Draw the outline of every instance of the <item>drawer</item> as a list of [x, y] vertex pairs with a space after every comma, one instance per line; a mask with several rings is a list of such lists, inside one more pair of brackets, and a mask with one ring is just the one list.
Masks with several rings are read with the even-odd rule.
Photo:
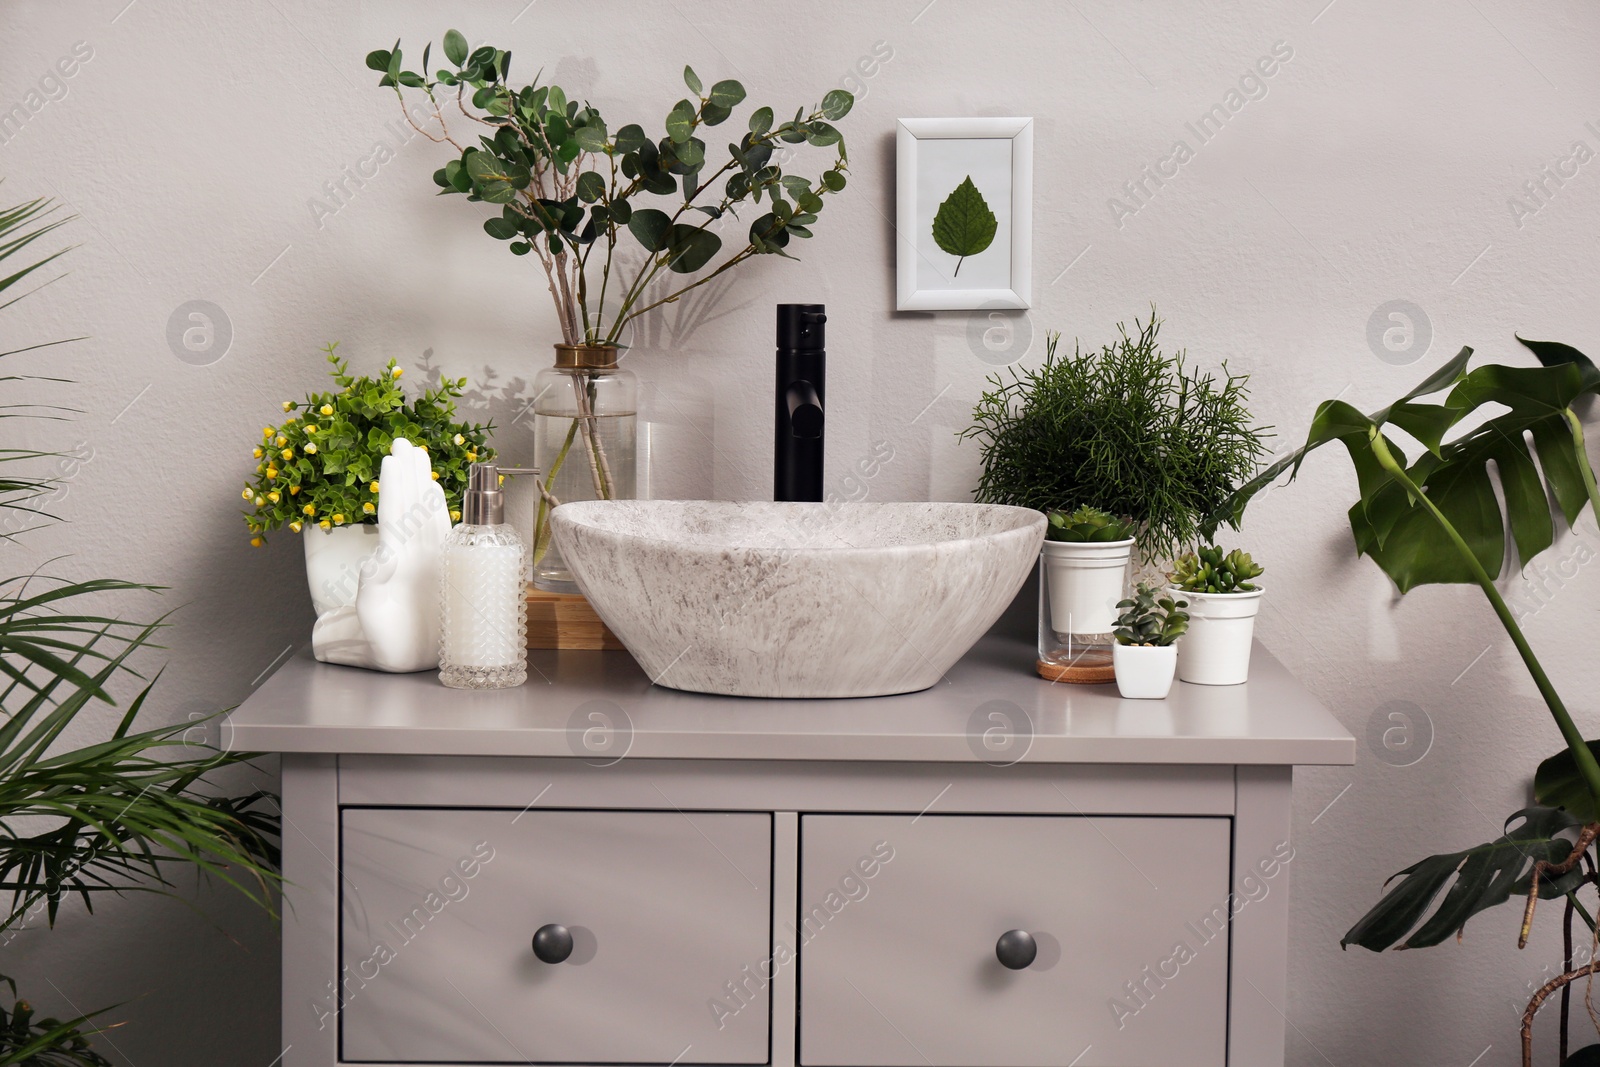
[[[1226, 1057], [1230, 819], [1216, 818], [814, 815], [802, 818], [800, 914], [787, 932], [799, 943], [800, 1063], [812, 1067], [1046, 1067], [1222, 1067]], [[1031, 933], [1038, 953], [1030, 966], [1009, 970], [997, 958], [997, 940], [1012, 929]]]
[[[345, 1002], [340, 1018], [343, 1063], [766, 1064], [770, 1058], [768, 993], [747, 994], [736, 1012], [713, 1013], [707, 1005], [746, 978], [745, 970], [770, 956], [772, 820], [766, 813], [347, 808], [341, 810], [342, 892], [341, 955]], [[565, 926], [572, 950], [564, 962], [543, 962], [533, 951], [534, 933], [550, 923]]]

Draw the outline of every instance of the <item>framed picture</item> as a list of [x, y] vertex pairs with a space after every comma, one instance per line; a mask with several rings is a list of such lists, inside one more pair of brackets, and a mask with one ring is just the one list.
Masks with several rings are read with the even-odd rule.
[[897, 132], [897, 309], [902, 310], [951, 310], [1029, 308], [1031, 297], [1032, 118], [1004, 118], [928, 118], [899, 120]]

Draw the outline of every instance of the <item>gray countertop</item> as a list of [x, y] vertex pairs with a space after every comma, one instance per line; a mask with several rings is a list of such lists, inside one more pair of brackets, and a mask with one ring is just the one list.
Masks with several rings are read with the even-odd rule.
[[1327, 709], [1258, 643], [1250, 683], [1219, 688], [1176, 682], [1168, 700], [1122, 700], [1113, 686], [1050, 684], [1034, 676], [1032, 643], [997, 630], [980, 641], [938, 685], [919, 693], [869, 699], [772, 700], [711, 696], [653, 686], [627, 652], [530, 651], [528, 684], [508, 691], [459, 691], [441, 686], [434, 671], [398, 676], [315, 662], [308, 647], [291, 658], [233, 713], [224, 736], [235, 750], [347, 754], [701, 759], [968, 762], [1082, 763], [1153, 764], [1352, 764], [1356, 742]]

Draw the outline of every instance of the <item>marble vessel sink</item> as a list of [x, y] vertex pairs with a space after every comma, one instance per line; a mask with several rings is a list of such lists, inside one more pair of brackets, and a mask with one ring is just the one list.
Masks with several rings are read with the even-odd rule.
[[553, 536], [580, 589], [654, 682], [672, 688], [727, 695], [769, 697], [863, 697], [912, 692], [933, 686], [989, 628], [1013, 598], [1037, 560], [1046, 522], [1041, 513], [1017, 507], [953, 503], [795, 503], [664, 501], [574, 501], [553, 512]]

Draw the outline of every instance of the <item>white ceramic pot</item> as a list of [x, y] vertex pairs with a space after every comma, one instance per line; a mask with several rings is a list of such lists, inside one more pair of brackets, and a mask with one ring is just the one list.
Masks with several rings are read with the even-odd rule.
[[1051, 629], [1057, 633], [1102, 634], [1113, 630], [1118, 612], [1115, 605], [1125, 597], [1127, 568], [1134, 539], [1112, 542], [1070, 542], [1044, 541], [1041, 550], [1048, 590]]
[[1245, 683], [1248, 678], [1254, 623], [1264, 591], [1219, 594], [1189, 592], [1169, 587], [1168, 596], [1188, 601], [1189, 627], [1178, 643], [1177, 677], [1184, 682], [1211, 685], [1229, 685]]
[[339, 526], [328, 530], [308, 524], [301, 534], [304, 544], [307, 579], [316, 615], [321, 618], [338, 609], [354, 605], [362, 563], [376, 550], [379, 542], [378, 526], [369, 524]]
[[1122, 697], [1132, 699], [1165, 699], [1170, 691], [1178, 661], [1178, 644], [1162, 646], [1126, 645], [1119, 642], [1113, 647], [1113, 660], [1117, 685]]

